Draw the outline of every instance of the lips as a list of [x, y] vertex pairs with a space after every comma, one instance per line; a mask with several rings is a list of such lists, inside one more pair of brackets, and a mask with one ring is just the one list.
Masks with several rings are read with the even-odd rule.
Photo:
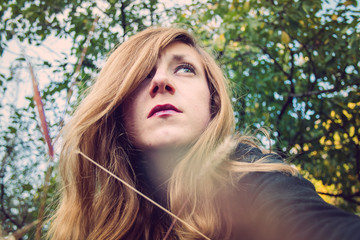
[[181, 113], [181, 111], [174, 106], [170, 104], [166, 104], [162, 105], [157, 105], [153, 108], [152, 108], [147, 117], [148, 118], [149, 118], [155, 115], [166, 114], [171, 114], [172, 112], [176, 112]]

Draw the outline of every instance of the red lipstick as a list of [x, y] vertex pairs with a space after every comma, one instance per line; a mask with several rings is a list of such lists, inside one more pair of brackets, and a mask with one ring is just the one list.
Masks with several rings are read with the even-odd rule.
[[147, 117], [148, 118], [152, 117], [153, 116], [158, 114], [160, 115], [161, 113], [165, 115], [168, 113], [169, 114], [173, 113], [171, 112], [176, 112], [181, 113], [181, 111], [174, 106], [170, 104], [165, 104], [163, 105], [157, 105], [153, 108], [152, 108]]

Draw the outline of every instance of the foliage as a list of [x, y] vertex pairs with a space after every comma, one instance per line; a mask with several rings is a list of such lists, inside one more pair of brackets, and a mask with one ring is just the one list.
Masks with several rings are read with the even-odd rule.
[[[14, 53], [10, 47], [17, 44], [22, 46], [16, 57], [9, 65], [9, 71], [2, 71], [0, 77], [1, 103], [1, 133], [0, 138], [1, 160], [0, 176], [1, 184], [1, 197], [0, 220], [2, 224], [1, 232], [10, 233], [20, 229], [36, 220], [39, 211], [40, 197], [43, 191], [45, 173], [54, 163], [48, 163], [47, 151], [32, 93], [24, 95], [23, 87], [27, 88], [31, 79], [29, 68], [25, 59], [28, 59], [38, 77], [41, 94], [50, 133], [55, 145], [60, 126], [77, 103], [81, 92], [91, 84], [91, 80], [109, 51], [132, 34], [151, 25], [158, 23], [160, 14], [164, 14], [159, 9], [164, 9], [163, 5], [154, 0], [142, 1], [100, 1], [80, 0], [54, 1], [42, 0], [36, 1], [15, 0], [0, 2], [0, 54], [5, 56], [6, 52]], [[59, 38], [71, 43], [71, 48], [70, 52], [60, 53], [56, 52], [58, 46], [47, 46], [48, 41], [55, 38]], [[50, 190], [48, 194], [48, 203], [57, 198], [56, 191], [56, 173], [53, 173], [50, 182]], [[41, 47], [54, 55], [52, 61], [40, 54], [32, 54], [32, 46]], [[80, 72], [75, 72], [86, 44], [88, 38], [90, 41], [84, 59], [81, 64]], [[100, 17], [93, 35], [89, 36], [90, 30], [93, 26], [96, 17]], [[66, 108], [66, 101], [73, 91], [75, 96], [71, 99], [70, 107]], [[35, 233], [32, 229], [24, 238], [29, 239], [34, 238]]]
[[[31, 93], [24, 96], [24, 86], [32, 80], [25, 59], [29, 59], [37, 74], [41, 93], [50, 133], [55, 145], [59, 127], [79, 101], [81, 93], [89, 85], [110, 50], [136, 32], [151, 25], [158, 24], [178, 23], [194, 32], [211, 51], [216, 50], [215, 54], [232, 84], [238, 131], [265, 126], [272, 128], [274, 147], [285, 156], [291, 153], [290, 160], [300, 168], [305, 176], [313, 181], [319, 191], [324, 192], [326, 200], [352, 212], [360, 211], [360, 116], [359, 71], [360, 63], [359, 12], [356, 1], [342, 1], [337, 4], [319, 0], [271, 0], [196, 1], [186, 6], [175, 5], [170, 8], [156, 0], [136, 1], [124, 0], [120, 1], [110, 0], [93, 1], [87, 0], [39, 0], [35, 1], [13, 0], [0, 2], [0, 55], [7, 57], [14, 43], [24, 47], [14, 59], [8, 62], [7, 71], [0, 70], [0, 147], [1, 151], [0, 184], [0, 221], [5, 232], [13, 232], [36, 220], [48, 161], [46, 146]], [[57, 46], [46, 46], [48, 40], [57, 38], [71, 43], [70, 52], [54, 53], [53, 61], [31, 52], [28, 46], [36, 46], [55, 51]], [[56, 198], [56, 173], [52, 173], [48, 202]], [[93, 35], [88, 35], [96, 17], [100, 17]], [[88, 40], [90, 40], [83, 62], [79, 61]], [[35, 233], [32, 229], [23, 239], [32, 239]], [[73, 95], [67, 108], [67, 98], [73, 91]], [[81, 67], [77, 74], [76, 67], [79, 62]]]
[[340, 206], [351, 211], [359, 211], [360, 199], [360, 113], [360, 99], [359, 88], [360, 84], [359, 13], [355, 1], [345, 1], [338, 3], [336, 7], [319, 0], [285, 1], [248, 0], [244, 1], [232, 0], [234, 1], [209, 1], [205, 3], [199, 3], [182, 13], [180, 21], [197, 27], [193, 30], [200, 35], [207, 45], [217, 50], [219, 59], [234, 87], [236, 113], [239, 129], [266, 126], [271, 128], [275, 137], [275, 149], [285, 156], [292, 153], [290, 160], [297, 165], [311, 178], [321, 180], [323, 184], [334, 187], [325, 195], [341, 197], [335, 201]]

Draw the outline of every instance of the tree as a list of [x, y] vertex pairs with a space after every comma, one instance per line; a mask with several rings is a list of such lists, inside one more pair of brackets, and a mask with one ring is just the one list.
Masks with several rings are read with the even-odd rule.
[[[1, 127], [0, 140], [1, 157], [0, 180], [0, 220], [4, 234], [11, 233], [17, 238], [21, 238], [25, 234], [24, 239], [40, 238], [40, 232], [35, 233], [34, 226], [37, 220], [39, 211], [42, 207], [41, 200], [45, 196], [47, 211], [50, 212], [57, 197], [56, 190], [56, 174], [51, 171], [56, 162], [48, 162], [49, 158], [41, 125], [38, 112], [31, 92], [23, 93], [23, 88], [31, 87], [31, 81], [32, 77], [29, 70], [33, 68], [35, 82], [39, 82], [40, 93], [44, 108], [50, 137], [52, 141], [51, 146], [56, 143], [59, 129], [81, 97], [82, 91], [91, 84], [93, 76], [97, 73], [99, 64], [104, 60], [110, 50], [136, 32], [151, 25], [158, 23], [160, 15], [166, 17], [165, 7], [156, 0], [138, 1], [96, 1], [84, 0], [51, 1], [47, 0], [34, 1], [14, 0], [0, 2], [0, 55], [15, 51], [9, 46], [19, 45], [20, 49], [8, 67], [8, 71], [1, 71], [0, 78], [1, 99], [0, 106]], [[65, 42], [71, 42], [71, 50], [65, 53], [57, 52], [56, 46], [48, 46], [49, 39], [61, 39]], [[40, 54], [30, 52], [33, 46], [44, 49], [53, 56], [51, 61]], [[45, 189], [49, 184], [49, 192]], [[44, 178], [47, 172], [49, 178]], [[24, 100], [16, 101], [19, 97]], [[43, 229], [48, 228], [45, 223]]]
[[[34, 70], [44, 108], [51, 139], [56, 151], [57, 136], [61, 126], [81, 99], [84, 91], [91, 83], [98, 70], [110, 50], [136, 32], [153, 24], [179, 23], [193, 31], [210, 51], [215, 50], [218, 59], [231, 83], [238, 131], [266, 126], [272, 130], [275, 150], [290, 158], [291, 162], [301, 168], [303, 174], [314, 182], [318, 190], [329, 196], [327, 200], [349, 211], [359, 211], [360, 167], [360, 140], [359, 49], [359, 14], [356, 1], [345, 0], [334, 5], [320, 0], [246, 0], [196, 1], [186, 6], [178, 5], [168, 8], [157, 0], [136, 1], [124, 0], [79, 0], [54, 1], [44, 0], [35, 1], [14, 0], [0, 2], [0, 56], [5, 56], [14, 50], [12, 46], [19, 45], [24, 49], [16, 52], [14, 60], [5, 59], [0, 70], [0, 161], [0, 220], [4, 234], [13, 233], [17, 238], [32, 239], [36, 235], [34, 226], [38, 218], [41, 198], [44, 194], [45, 172], [49, 173], [49, 190], [45, 195], [47, 210], [50, 214], [57, 196], [56, 172], [51, 171], [56, 162], [48, 164], [47, 148], [32, 92], [23, 92], [32, 85], [29, 63]], [[70, 51], [62, 53], [56, 52], [56, 46], [48, 46], [49, 39], [60, 39], [71, 44]], [[37, 46], [52, 55], [52, 60], [31, 51], [33, 46]], [[48, 227], [44, 224], [43, 231]]]
[[[188, 11], [179, 13], [179, 22], [186, 22], [195, 27], [194, 31], [199, 34], [208, 46], [217, 50], [217, 56], [233, 86], [234, 92], [234, 105], [236, 109], [237, 125], [240, 131], [253, 127], [257, 128], [266, 126], [273, 130], [275, 150], [286, 156], [291, 153], [290, 160], [318, 185], [323, 187], [324, 195], [338, 197], [332, 202], [349, 211], [360, 211], [360, 146], [359, 142], [360, 132], [360, 102], [359, 87], [360, 83], [359, 17], [356, 1], [343, 1], [336, 4], [320, 0], [284, 1], [232, 0], [234, 1], [214, 1], [200, 2], [188, 7]], [[321, 180], [322, 184], [314, 180]]]

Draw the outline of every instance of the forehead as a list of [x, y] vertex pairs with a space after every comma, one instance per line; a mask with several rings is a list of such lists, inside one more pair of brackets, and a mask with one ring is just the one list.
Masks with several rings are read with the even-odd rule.
[[177, 41], [172, 43], [167, 46], [160, 52], [159, 59], [166, 58], [170, 58], [176, 61], [180, 61], [188, 59], [192, 60], [197, 61], [200, 63], [202, 62], [202, 59], [200, 55], [195, 48], [184, 43], [179, 41]]

